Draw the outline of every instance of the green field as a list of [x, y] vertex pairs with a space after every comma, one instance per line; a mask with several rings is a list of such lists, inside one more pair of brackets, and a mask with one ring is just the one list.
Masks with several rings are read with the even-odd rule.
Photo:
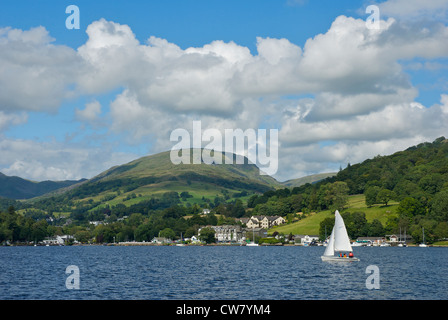
[[[349, 202], [347, 208], [340, 212], [353, 212], [360, 211], [366, 213], [366, 219], [370, 222], [375, 219], [378, 219], [384, 226], [386, 223], [389, 216], [394, 215], [398, 206], [398, 202], [390, 202], [387, 206], [379, 205], [375, 205], [369, 208], [365, 205], [365, 199], [364, 195], [354, 195], [349, 197]], [[312, 213], [307, 217], [299, 221], [293, 223], [280, 226], [269, 229], [267, 233], [271, 234], [276, 231], [285, 234], [295, 234], [318, 235], [319, 233], [320, 222], [329, 217], [333, 217], [333, 212], [327, 210], [316, 213]]]

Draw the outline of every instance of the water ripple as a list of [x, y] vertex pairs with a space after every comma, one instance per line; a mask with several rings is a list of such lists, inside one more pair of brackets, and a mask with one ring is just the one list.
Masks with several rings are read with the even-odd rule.
[[[362, 260], [358, 263], [340, 264], [325, 263], [321, 261], [322, 247], [129, 247], [79, 246], [75, 247], [0, 247], [0, 299], [153, 299], [174, 300], [178, 299], [249, 300], [256, 299], [293, 300], [318, 299], [322, 300], [357, 299], [448, 299], [447, 265], [448, 248], [356, 248], [356, 254]], [[80, 270], [80, 290], [68, 290], [65, 286], [66, 277], [65, 270], [68, 265], [77, 265]], [[370, 290], [366, 288], [366, 268], [370, 265], [377, 265], [380, 271], [380, 290]]]

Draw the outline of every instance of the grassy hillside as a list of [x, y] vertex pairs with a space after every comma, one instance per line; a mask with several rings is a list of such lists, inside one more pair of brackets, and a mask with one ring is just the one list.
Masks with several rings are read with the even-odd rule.
[[191, 164], [172, 164], [170, 157], [170, 151], [160, 153], [140, 158], [124, 165], [114, 167], [91, 179], [93, 181], [104, 181], [114, 179], [122, 179], [131, 178], [137, 180], [142, 178], [151, 177], [162, 178], [169, 177], [173, 180], [172, 176], [187, 180], [196, 177], [195, 175], [205, 176], [219, 178], [237, 178], [265, 185], [274, 186], [280, 186], [281, 184], [271, 177], [266, 175], [260, 175], [260, 171], [256, 165], [247, 163], [247, 159], [245, 159], [245, 164], [224, 164], [225, 160], [225, 155], [221, 154], [223, 164], [217, 165], [213, 164], [209, 165], [204, 163], [197, 164], [193, 164], [193, 150], [190, 154]]
[[[286, 213], [301, 212], [319, 212], [291, 225], [280, 227], [274, 231], [298, 234], [315, 234], [319, 232], [320, 223], [325, 220], [326, 225], [330, 226], [329, 209], [344, 208], [350, 223], [350, 231], [353, 236], [380, 235], [387, 233], [397, 233], [403, 227], [416, 243], [422, 242], [422, 229], [425, 229], [425, 242], [430, 243], [448, 238], [448, 140], [441, 136], [432, 142], [425, 142], [387, 156], [378, 156], [353, 165], [348, 164], [346, 168], [338, 172], [336, 176], [328, 178], [314, 184], [304, 185], [293, 189], [289, 197], [270, 198], [258, 205], [261, 199], [255, 199], [254, 212], [272, 211]], [[354, 212], [364, 212], [367, 223], [363, 218]], [[345, 203], [346, 195], [350, 195], [350, 203]]]
[[[364, 195], [353, 195], [349, 197], [349, 203], [346, 209], [340, 212], [351, 212], [360, 211], [365, 213], [367, 221], [370, 222], [377, 218], [383, 225], [385, 225], [389, 216], [396, 215], [397, 202], [390, 202], [388, 206], [376, 205], [368, 208], [365, 204], [365, 199]], [[271, 234], [276, 231], [280, 233], [288, 234], [292, 233], [293, 234], [318, 235], [321, 221], [329, 217], [334, 217], [334, 212], [327, 210], [316, 213], [313, 213], [299, 221], [289, 224], [271, 228], [268, 233]]]
[[[197, 164], [173, 164], [170, 159], [170, 151], [157, 154], [140, 158], [129, 163], [111, 168], [69, 191], [68, 196], [78, 202], [87, 201], [100, 202], [99, 207], [107, 205], [113, 206], [119, 204], [129, 206], [144, 200], [148, 200], [154, 197], [159, 197], [168, 192], [188, 192], [188, 196], [181, 199], [182, 204], [202, 203], [207, 199], [212, 202], [217, 197], [228, 199], [237, 197], [246, 200], [248, 195], [282, 187], [282, 185], [273, 178], [266, 175], [261, 175], [257, 165], [247, 163], [247, 158], [244, 164], [207, 164], [203, 163]], [[224, 153], [221, 155], [224, 163]]]
[[[387, 233], [396, 233], [404, 227], [415, 243], [420, 243], [424, 226], [426, 243], [448, 239], [448, 140], [442, 137], [431, 143], [424, 143], [389, 156], [379, 156], [340, 170], [337, 175], [312, 184], [306, 184], [299, 187], [287, 188], [271, 177], [262, 175], [254, 164], [187, 164], [173, 165], [168, 152], [141, 158], [123, 165], [114, 167], [87, 181], [71, 186], [70, 190], [43, 198], [13, 203], [0, 201], [0, 206], [7, 207], [8, 214], [0, 215], [0, 225], [10, 240], [15, 234], [15, 241], [34, 241], [45, 236], [45, 218], [54, 217], [54, 232], [61, 232], [58, 228], [65, 228], [65, 233], [74, 234], [85, 242], [94, 241], [98, 243], [116, 241], [148, 241], [160, 233], [172, 238], [196, 235], [199, 227], [218, 224], [218, 216], [221, 223], [233, 223], [235, 218], [253, 215], [279, 215], [293, 221], [298, 212], [306, 212], [299, 221], [268, 230], [271, 234], [275, 231], [285, 234], [319, 234], [321, 221], [330, 229], [334, 222], [333, 212], [337, 207], [344, 217], [349, 235], [354, 239], [359, 236], [372, 235], [383, 236]], [[212, 215], [199, 216], [205, 203], [212, 211]], [[106, 225], [98, 225], [93, 231], [89, 221], [106, 221]], [[17, 205], [18, 213], [14, 213], [13, 206]]]
[[282, 184], [288, 187], [298, 187], [304, 185], [308, 183], [314, 183], [320, 181], [329, 177], [334, 177], [337, 173], [335, 172], [331, 172], [333, 173], [323, 173], [311, 175], [295, 179], [288, 180], [284, 182], [282, 182]]

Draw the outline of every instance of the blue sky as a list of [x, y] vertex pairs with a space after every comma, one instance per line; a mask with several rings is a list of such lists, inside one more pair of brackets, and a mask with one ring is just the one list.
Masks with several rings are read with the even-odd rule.
[[[252, 0], [240, 1], [236, 0], [224, 1], [199, 0], [193, 1], [178, 0], [174, 1], [107, 1], [41, 1], [20, 0], [16, 1], [3, 1], [0, 16], [1, 25], [24, 29], [42, 25], [56, 38], [56, 43], [64, 44], [76, 48], [86, 41], [85, 29], [88, 24], [101, 18], [130, 25], [139, 40], [144, 41], [151, 35], [161, 37], [177, 44], [181, 47], [200, 46], [218, 39], [226, 41], [232, 41], [255, 50], [255, 37], [285, 37], [300, 44], [316, 34], [326, 31], [335, 17], [342, 14], [354, 14], [359, 8], [360, 2], [350, 1], [305, 1], [296, 4], [292, 1]], [[82, 28], [78, 31], [65, 29], [65, 8], [72, 3], [80, 7]]]
[[[397, 0], [379, 1], [314, 1], [308, 0], [192, 1], [2, 1], [0, 15], [0, 83], [0, 142], [0, 172], [35, 180], [89, 178], [113, 166], [145, 155], [170, 149], [169, 132], [179, 127], [190, 128], [193, 120], [202, 120], [209, 128], [276, 128], [280, 133], [278, 180], [295, 178], [309, 174], [336, 170], [378, 154], [389, 154], [416, 143], [447, 135], [445, 121], [448, 89], [447, 4], [438, 0], [425, 2]], [[382, 26], [379, 32], [367, 30], [364, 23], [368, 16], [364, 9], [370, 4], [378, 5]], [[66, 29], [66, 6], [76, 4], [80, 11], [80, 30]]]

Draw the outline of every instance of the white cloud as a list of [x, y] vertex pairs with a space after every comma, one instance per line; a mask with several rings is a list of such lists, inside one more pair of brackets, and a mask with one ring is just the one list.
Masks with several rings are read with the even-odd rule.
[[74, 90], [71, 86], [76, 85], [76, 75], [79, 69], [80, 62], [74, 50], [65, 46], [50, 44], [53, 40], [44, 27], [38, 27], [25, 31], [9, 28], [0, 28], [0, 109], [10, 111], [56, 111], [63, 100], [73, 96]]
[[[5, 87], [12, 86], [11, 94], [0, 94], [0, 98], [14, 100], [17, 109], [32, 110], [52, 110], [75, 91], [67, 89], [71, 83], [76, 89], [76, 94], [99, 94], [125, 87], [143, 108], [151, 109], [155, 108], [173, 113], [209, 115], [224, 118], [231, 118], [243, 111], [240, 106], [245, 99], [263, 99], [286, 95], [309, 94], [321, 95], [322, 100], [332, 97], [334, 107], [331, 113], [336, 116], [339, 109], [342, 115], [357, 113], [353, 106], [363, 100], [367, 102], [367, 106], [360, 105], [358, 110], [366, 112], [383, 107], [387, 103], [396, 103], [399, 97], [408, 103], [415, 98], [416, 92], [398, 60], [419, 57], [431, 59], [448, 55], [448, 29], [444, 26], [435, 26], [431, 29], [411, 27], [392, 20], [382, 21], [382, 31], [373, 33], [365, 27], [365, 20], [340, 16], [333, 23], [327, 33], [317, 35], [306, 42], [303, 49], [286, 39], [257, 38], [258, 55], [252, 55], [247, 47], [243, 47], [231, 42], [215, 41], [202, 47], [182, 49], [164, 39], [151, 36], [145, 44], [139, 43], [129, 26], [103, 20], [96, 21], [87, 27], [88, 40], [76, 52], [63, 46], [51, 45], [47, 30], [40, 28], [27, 31], [37, 34], [32, 42], [31, 51], [22, 50], [22, 61], [12, 63], [11, 52], [15, 52], [16, 42], [25, 43], [31, 36], [24, 31], [14, 31], [3, 29], [3, 44], [8, 55], [7, 66], [16, 65], [22, 68], [27, 64], [33, 67], [18, 73], [18, 81], [27, 85], [27, 81], [22, 81], [33, 68], [39, 71], [39, 82], [32, 78], [28, 85], [35, 91], [18, 97], [19, 84], [2, 77]], [[315, 119], [326, 113], [317, 103], [312, 113]], [[345, 107], [340, 109], [337, 101], [341, 101]], [[4, 103], [2, 107], [7, 108], [8, 103]], [[55, 74], [60, 77], [49, 77]]]
[[448, 2], [445, 0], [428, 0], [424, 1], [416, 0], [389, 0], [378, 4], [381, 14], [383, 14], [391, 17], [395, 17], [403, 19], [428, 18], [445, 18], [448, 10]]
[[28, 140], [10, 139], [4, 138], [0, 140], [0, 152], [2, 156], [0, 159], [0, 171], [7, 175], [14, 175], [37, 181], [48, 180], [64, 180], [68, 179], [75, 180], [83, 178], [90, 178], [115, 165], [126, 163], [136, 158], [137, 155], [115, 152], [109, 147], [90, 148], [79, 145], [66, 146], [65, 144], [57, 142], [39, 142]]
[[101, 104], [96, 100], [93, 101], [86, 104], [84, 109], [83, 110], [77, 109], [75, 110], [76, 116], [79, 120], [83, 121], [92, 122], [96, 120], [101, 113]]
[[[445, 113], [446, 105], [437, 105], [427, 108], [417, 103], [411, 103], [407, 104], [389, 105], [381, 110], [364, 115], [360, 115], [346, 119], [335, 119], [317, 122], [309, 122], [289, 116], [284, 120], [284, 124], [280, 133], [282, 140], [285, 144], [298, 145], [316, 143], [323, 141], [380, 141], [395, 138], [403, 138], [420, 135], [428, 137], [432, 137], [444, 134], [448, 128], [448, 115]], [[446, 96], [443, 96], [441, 101], [446, 102]]]
[[0, 111], [0, 131], [2, 131], [10, 127], [11, 126], [18, 125], [26, 123], [28, 119], [28, 115], [26, 113], [22, 112], [18, 114], [14, 114], [6, 113], [2, 111]]
[[[93, 100], [83, 109], [75, 109], [75, 116], [79, 121], [93, 122], [105, 117], [110, 121], [110, 133], [126, 135], [129, 145], [148, 141], [155, 151], [166, 151], [173, 145], [169, 140], [170, 132], [177, 128], [190, 129], [193, 120], [201, 120], [204, 128], [226, 129], [271, 127], [280, 129], [280, 160], [278, 177], [296, 177], [305, 172], [309, 173], [330, 170], [341, 163], [360, 161], [370, 156], [426, 139], [430, 140], [445, 133], [447, 128], [447, 95], [441, 96], [441, 104], [427, 108], [414, 102], [419, 93], [404, 69], [417, 57], [422, 65], [428, 60], [448, 57], [448, 28], [442, 24], [422, 24], [392, 19], [381, 20], [381, 30], [373, 32], [366, 28], [364, 20], [339, 15], [328, 30], [311, 38], [301, 47], [287, 39], [256, 38], [257, 54], [252, 54], [248, 48], [232, 42], [214, 41], [201, 47], [182, 48], [164, 39], [152, 36], [144, 43], [139, 42], [129, 26], [101, 19], [87, 27], [88, 41], [76, 50], [54, 44], [43, 27], [28, 30], [0, 29], [0, 129], [26, 121], [26, 116], [19, 111], [56, 111], [63, 101], [75, 95], [89, 95]], [[65, 146], [57, 143], [33, 146], [31, 141], [10, 140], [9, 148], [0, 143], [6, 155], [0, 163], [8, 173], [23, 171], [34, 177], [83, 177], [93, 174], [100, 167], [88, 161], [101, 161], [101, 168], [110, 163], [94, 149], [85, 154], [86, 148]], [[94, 99], [96, 95], [110, 92], [123, 88], [107, 108]], [[28, 158], [17, 151], [23, 145], [35, 158]], [[398, 5], [400, 1], [388, 1], [389, 5]], [[119, 159], [128, 158], [123, 155], [115, 155]], [[393, 12], [384, 4], [385, 11]], [[322, 141], [333, 141], [323, 146]], [[114, 155], [110, 150], [105, 155]]]

